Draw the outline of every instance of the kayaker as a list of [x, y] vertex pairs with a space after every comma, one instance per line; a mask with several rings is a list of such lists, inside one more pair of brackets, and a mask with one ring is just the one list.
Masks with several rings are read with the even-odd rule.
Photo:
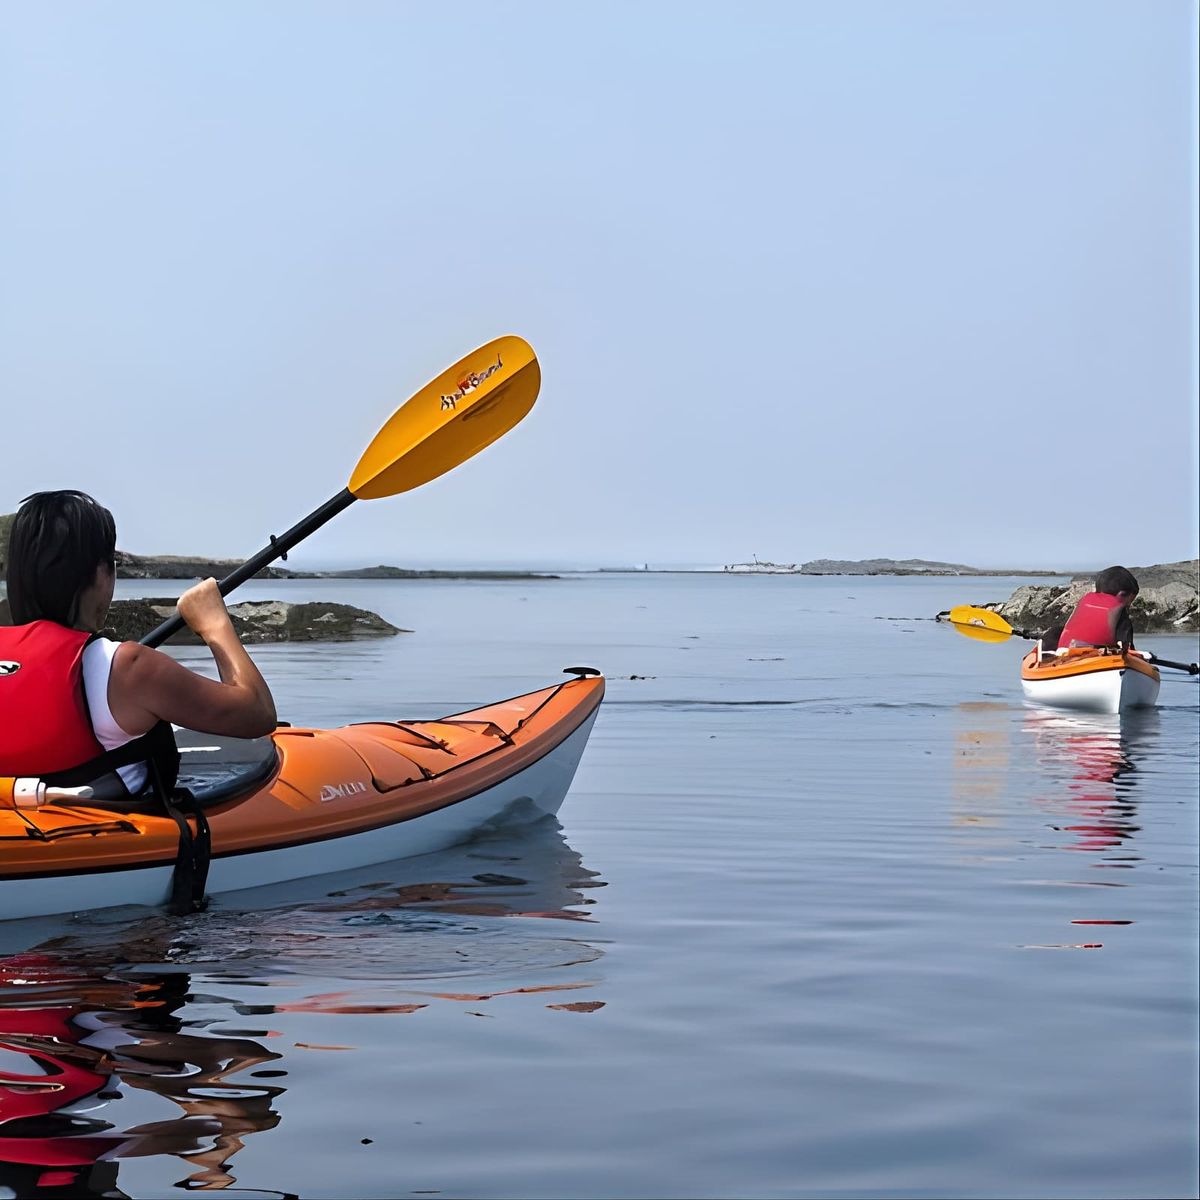
[[116, 527], [111, 513], [81, 491], [40, 492], [23, 500], [11, 528], [7, 570], [7, 595], [13, 626], [0, 629], [0, 775], [48, 778], [62, 786], [74, 786], [116, 773], [128, 794], [137, 794], [147, 785], [149, 763], [165, 763], [171, 787], [177, 762], [171, 723], [209, 734], [250, 738], [268, 734], [277, 726], [275, 706], [266, 683], [238, 639], [214, 579], [207, 579], [185, 591], [177, 603], [181, 616], [212, 652], [220, 679], [216, 682], [192, 671], [163, 652], [135, 643], [99, 638], [114, 593]]
[[1133, 649], [1133, 626], [1127, 610], [1140, 591], [1137, 579], [1128, 569], [1121, 566], [1112, 566], [1100, 572], [1095, 579], [1094, 590], [1081, 598], [1065, 625], [1052, 627], [1042, 638], [1043, 651], [1062, 648], [1121, 645]]

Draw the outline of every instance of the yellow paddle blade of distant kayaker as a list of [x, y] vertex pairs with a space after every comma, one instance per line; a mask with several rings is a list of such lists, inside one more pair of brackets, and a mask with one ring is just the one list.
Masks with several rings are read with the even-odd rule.
[[364, 452], [349, 481], [348, 490], [359, 499], [376, 499], [405, 492], [432, 480], [469, 459], [514, 427], [532, 408], [540, 387], [540, 367], [531, 346], [518, 336], [504, 336], [480, 347], [426, 385], [394, 413]]
[[1007, 640], [1014, 632], [1011, 626], [999, 615], [989, 610], [967, 605], [959, 605], [950, 610], [947, 619], [960, 634], [985, 642], [1002, 642]]

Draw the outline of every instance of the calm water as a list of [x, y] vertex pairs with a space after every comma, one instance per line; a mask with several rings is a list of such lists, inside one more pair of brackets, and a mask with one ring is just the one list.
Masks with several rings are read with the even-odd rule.
[[[114, 912], [0, 928], [0, 1069], [31, 1070], [2, 1043], [48, 1046], [71, 1069], [57, 1081], [95, 1093], [53, 1122], [29, 1120], [0, 1144], [0, 1194], [159, 1196], [202, 1186], [237, 1196], [373, 1197], [1188, 1196], [1197, 1194], [1197, 680], [1165, 671], [1160, 708], [1132, 719], [1059, 716], [1024, 704], [1016, 671], [1022, 644], [980, 645], [921, 618], [956, 603], [1003, 598], [1020, 581], [608, 575], [539, 583], [272, 583], [245, 589], [245, 597], [338, 598], [372, 608], [415, 633], [356, 647], [268, 647], [255, 651], [288, 720], [316, 723], [440, 715], [543, 685], [580, 662], [604, 669], [610, 690], [559, 826], [552, 821], [433, 856], [227, 899], [193, 920]], [[1196, 639], [1142, 640], [1171, 659], [1197, 658]]]

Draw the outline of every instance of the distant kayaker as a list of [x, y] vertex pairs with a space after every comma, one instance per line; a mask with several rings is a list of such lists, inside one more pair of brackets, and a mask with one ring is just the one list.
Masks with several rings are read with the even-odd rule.
[[60, 786], [78, 786], [102, 778], [115, 785], [114, 771], [131, 795], [140, 792], [148, 783], [148, 763], [167, 776], [165, 787], [173, 786], [178, 760], [170, 724], [216, 735], [252, 737], [268, 734], [276, 727], [276, 708], [266, 683], [238, 639], [214, 579], [207, 579], [184, 592], [177, 603], [181, 616], [211, 649], [221, 681], [198, 675], [163, 652], [132, 642], [117, 642], [97, 636], [106, 619], [115, 585], [115, 524], [110, 512], [84, 493], [70, 490], [38, 493], [24, 499], [11, 528], [7, 570], [7, 595], [13, 626], [0, 629], [0, 776], [35, 776]]
[[1047, 651], [1062, 648], [1123, 645], [1128, 648], [1133, 648], [1133, 628], [1128, 609], [1140, 590], [1138, 580], [1128, 569], [1121, 566], [1112, 566], [1100, 572], [1095, 579], [1094, 590], [1081, 598], [1065, 625], [1052, 627], [1042, 638], [1043, 649]]

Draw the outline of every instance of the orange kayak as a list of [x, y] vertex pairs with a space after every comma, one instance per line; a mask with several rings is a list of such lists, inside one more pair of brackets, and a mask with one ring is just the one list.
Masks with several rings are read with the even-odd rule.
[[1154, 706], [1160, 685], [1160, 672], [1137, 651], [1124, 651], [1114, 648], [1074, 648], [1063, 652], [1043, 653], [1036, 647], [1022, 659], [1021, 674], [1023, 691], [1028, 698], [1050, 706], [1100, 713], [1117, 713], [1133, 708]]
[[[604, 678], [594, 672], [515, 698], [432, 721], [378, 721], [329, 730], [283, 727], [267, 738], [243, 741], [180, 732], [181, 784], [189, 786], [211, 827], [211, 859], [206, 884], [210, 895], [428, 853], [456, 843], [492, 824], [535, 820], [558, 811], [573, 778], [604, 693]], [[0, 806], [0, 920], [128, 904], [158, 905], [169, 897], [181, 833], [175, 821], [162, 811], [122, 811], [51, 799], [36, 807]]]

